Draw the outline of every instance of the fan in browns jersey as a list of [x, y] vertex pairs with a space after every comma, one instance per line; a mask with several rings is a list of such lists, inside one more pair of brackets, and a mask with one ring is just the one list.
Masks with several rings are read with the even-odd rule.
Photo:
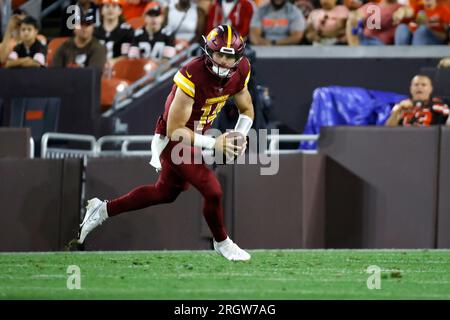
[[98, 39], [100, 43], [106, 47], [107, 53], [107, 60], [115, 59], [123, 56], [127, 56], [131, 44], [133, 39], [133, 29], [128, 23], [120, 23], [120, 18], [122, 14], [122, 4], [123, 0], [101, 0], [102, 7], [101, 5], [102, 24], [98, 27], [95, 28], [94, 37]]
[[448, 106], [438, 97], [432, 97], [433, 88], [431, 79], [426, 75], [419, 74], [413, 77], [410, 86], [410, 90], [411, 98], [403, 100], [394, 106], [389, 117], [386, 122], [386, 126], [419, 126], [442, 125], [446, 124], [450, 111]]
[[[160, 175], [155, 184], [140, 186], [119, 198], [103, 202], [96, 197], [88, 202], [86, 214], [81, 226], [77, 242], [82, 245], [88, 233], [108, 218], [129, 211], [136, 210], [159, 204], [172, 202], [191, 184], [201, 193], [204, 199], [203, 215], [212, 233], [214, 250], [230, 261], [249, 260], [251, 256], [230, 239], [225, 228], [223, 219], [222, 192], [220, 184], [214, 173], [204, 162], [200, 163], [183, 160], [172, 158], [172, 149], [175, 156], [181, 146], [184, 154], [187, 150], [191, 159], [200, 152], [202, 148], [215, 150], [229, 156], [241, 155], [246, 147], [245, 143], [236, 146], [227, 136], [238, 134], [245, 138], [252, 125], [254, 115], [253, 104], [247, 86], [250, 76], [250, 64], [244, 56], [245, 42], [238, 32], [228, 25], [220, 25], [212, 30], [205, 39], [204, 55], [194, 59], [181, 68], [174, 77], [174, 85], [166, 101], [164, 113], [158, 120], [152, 144], [152, 157], [150, 164], [160, 170]], [[205, 130], [209, 128], [224, 104], [232, 96], [240, 113], [239, 118], [232, 133], [227, 132], [215, 138], [205, 135]], [[176, 137], [184, 137], [181, 141]]]
[[33, 17], [25, 17], [20, 23], [19, 34], [21, 42], [15, 46], [13, 50], [9, 55], [8, 60], [5, 66], [6, 68], [23, 67], [42, 67], [46, 65], [46, 58], [47, 48], [37, 39], [38, 31], [38, 23]]
[[144, 58], [148, 59], [152, 58], [157, 59], [169, 58], [173, 57], [176, 53], [174, 36], [170, 34], [167, 30], [162, 28], [164, 21], [163, 9], [159, 3], [153, 0], [146, 5], [144, 12], [145, 26], [135, 31], [133, 43], [130, 49], [128, 57], [133, 58]]

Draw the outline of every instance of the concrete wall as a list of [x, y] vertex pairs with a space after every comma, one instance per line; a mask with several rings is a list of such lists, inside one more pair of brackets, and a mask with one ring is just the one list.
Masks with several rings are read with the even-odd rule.
[[437, 238], [437, 248], [450, 248], [450, 172], [450, 128], [444, 127], [441, 132], [440, 147], [439, 170], [439, 192], [437, 196], [438, 200]]
[[0, 159], [0, 225], [2, 229], [0, 233], [0, 251], [48, 251], [63, 250], [65, 245], [77, 235], [80, 213], [81, 169], [81, 161], [73, 159], [59, 160], [44, 160], [38, 159], [32, 160], [12, 159]]
[[427, 128], [348, 127], [323, 127], [319, 142], [319, 151], [328, 157], [326, 168], [326, 247], [379, 248], [435, 248], [438, 180], [439, 127]]
[[0, 127], [0, 158], [8, 157], [13, 158], [29, 158], [30, 152], [30, 142], [31, 132], [29, 128], [10, 128]]
[[[279, 174], [266, 176], [260, 174], [261, 165], [235, 165], [217, 166], [215, 170], [224, 192], [223, 198], [225, 222], [231, 236], [243, 247], [252, 248], [449, 248], [450, 202], [448, 197], [450, 186], [450, 171], [447, 165], [450, 161], [450, 128], [324, 127], [321, 134], [318, 155], [293, 154], [279, 156]], [[67, 242], [77, 235], [80, 214], [81, 162], [77, 160], [32, 160], [16, 158], [0, 158], [0, 223], [3, 231], [0, 235], [0, 251], [62, 250]], [[211, 235], [202, 215], [202, 197], [195, 188], [191, 187], [174, 202], [120, 215], [109, 220], [87, 237], [87, 250], [211, 249]], [[88, 160], [86, 171], [86, 198], [114, 199], [140, 185], [153, 184], [158, 177], [146, 158], [97, 158]]]
[[43, 68], [39, 69], [29, 68], [27, 69], [0, 69], [0, 98], [3, 99], [3, 116], [0, 125], [5, 126], [10, 125], [11, 105], [11, 99], [20, 97], [28, 98], [56, 97], [61, 99], [61, 105], [58, 122], [58, 132], [95, 134], [99, 132], [100, 120], [100, 74], [92, 69], [61, 69], [55, 68], [47, 69]]
[[[127, 250], [131, 249], [138, 250], [175, 249], [205, 249], [210, 248], [209, 233], [205, 233], [202, 228], [202, 197], [194, 188], [190, 187], [188, 191], [181, 194], [173, 204], [164, 204], [129, 213], [122, 214], [107, 221], [103, 225], [88, 236], [86, 243], [87, 250]], [[113, 199], [127, 193], [137, 186], [156, 183], [157, 174], [154, 168], [149, 165], [147, 158], [102, 158], [92, 159], [88, 162], [86, 170], [86, 195], [87, 199], [95, 196], [101, 199]]]

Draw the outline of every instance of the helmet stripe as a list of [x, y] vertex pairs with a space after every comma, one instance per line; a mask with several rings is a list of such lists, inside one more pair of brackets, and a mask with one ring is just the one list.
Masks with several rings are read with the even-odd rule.
[[227, 24], [228, 32], [228, 37], [227, 46], [229, 49], [231, 45], [232, 35], [232, 31], [230, 26], [228, 25]]

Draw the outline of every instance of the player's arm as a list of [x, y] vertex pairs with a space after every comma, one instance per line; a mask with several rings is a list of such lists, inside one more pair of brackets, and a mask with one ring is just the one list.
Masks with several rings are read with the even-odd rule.
[[203, 135], [198, 133], [194, 133], [191, 129], [187, 128], [186, 125], [191, 115], [194, 102], [194, 99], [186, 94], [179, 87], [177, 89], [168, 114], [167, 125], [167, 135], [171, 140], [180, 141], [185, 144], [207, 149], [213, 149], [215, 148], [228, 155], [238, 155], [242, 148], [234, 145], [226, 139], [228, 132], [216, 138]]
[[[254, 110], [251, 96], [246, 85], [241, 91], [234, 96], [235, 102], [240, 114], [237, 122], [233, 131], [241, 133], [245, 137], [247, 136], [249, 131], [253, 124], [254, 114]], [[245, 138], [245, 142], [242, 145], [242, 149], [239, 154], [241, 154], [245, 151], [247, 142]]]
[[192, 145], [194, 141], [194, 132], [190, 129], [185, 126], [191, 116], [194, 99], [189, 96], [183, 92], [180, 88], [177, 88], [175, 95], [168, 113], [167, 126], [167, 134], [169, 138], [174, 139], [181, 138], [183, 143], [190, 145]]
[[241, 91], [234, 96], [234, 98], [235, 102], [240, 114], [240, 118], [241, 117], [243, 116], [249, 118], [252, 122], [254, 118], [254, 110], [251, 96], [248, 90], [247, 86], [245, 86]]

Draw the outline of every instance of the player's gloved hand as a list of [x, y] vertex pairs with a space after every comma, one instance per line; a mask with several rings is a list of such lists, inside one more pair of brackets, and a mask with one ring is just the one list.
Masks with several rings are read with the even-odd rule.
[[235, 157], [240, 155], [243, 149], [243, 146], [239, 145], [234, 136], [231, 132], [227, 132], [223, 134], [216, 138], [215, 146], [215, 150], [220, 152], [225, 155], [227, 159], [232, 159]]

